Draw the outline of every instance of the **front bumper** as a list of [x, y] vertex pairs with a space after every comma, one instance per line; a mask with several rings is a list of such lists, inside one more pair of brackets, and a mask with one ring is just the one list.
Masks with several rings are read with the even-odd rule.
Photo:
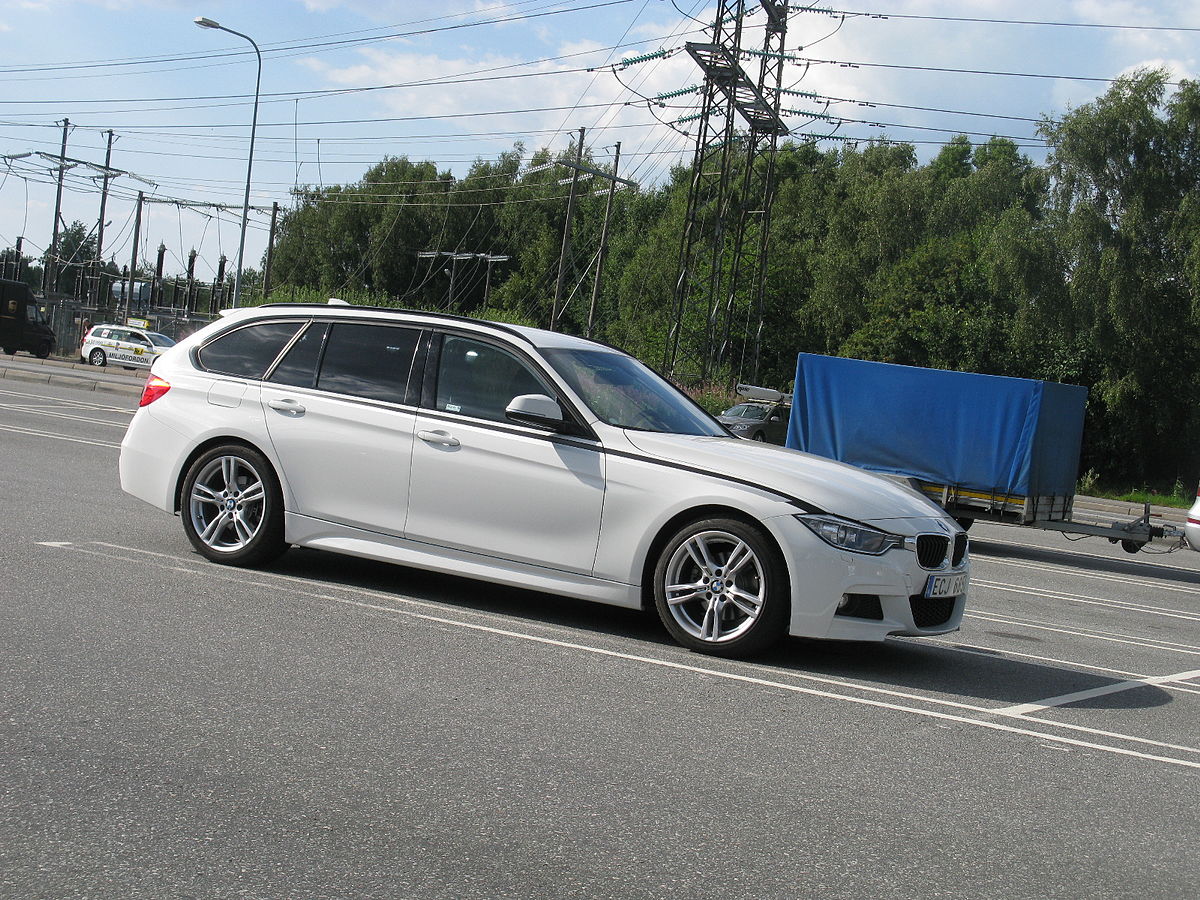
[[[964, 557], [959, 565], [932, 570], [921, 567], [912, 549], [894, 549], [877, 557], [840, 550], [825, 543], [794, 518], [782, 517], [770, 520], [785, 556], [791, 582], [791, 615], [788, 632], [795, 636], [838, 640], [881, 641], [892, 635], [918, 636], [943, 634], [959, 629], [965, 609], [969, 580], [969, 557]], [[923, 593], [930, 575], [966, 574], [962, 594], [944, 598], [924, 598]], [[933, 520], [912, 523], [918, 531], [937, 533], [939, 529]]]

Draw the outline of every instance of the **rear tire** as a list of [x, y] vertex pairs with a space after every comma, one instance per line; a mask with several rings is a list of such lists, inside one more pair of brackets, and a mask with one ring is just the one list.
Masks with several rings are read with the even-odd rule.
[[696, 651], [727, 657], [744, 657], [761, 653], [785, 635], [790, 606], [788, 574], [776, 546], [760, 527], [730, 517], [697, 520], [682, 527], [663, 548], [654, 571], [653, 583], [656, 608], [666, 629], [681, 645]]
[[48, 342], [40, 345], [35, 352], [35, 354], [38, 358], [43, 359], [48, 358], [51, 352], [51, 346]]
[[101, 367], [106, 366], [107, 361], [105, 352], [99, 348], [94, 348], [88, 356], [88, 362], [93, 366]]
[[190, 467], [183, 483], [181, 511], [185, 532], [195, 549], [209, 560], [228, 565], [248, 567], [259, 566], [274, 560], [288, 548], [284, 540], [282, 495], [278, 480], [268, 460], [255, 449], [231, 443], [213, 448], [196, 459]]

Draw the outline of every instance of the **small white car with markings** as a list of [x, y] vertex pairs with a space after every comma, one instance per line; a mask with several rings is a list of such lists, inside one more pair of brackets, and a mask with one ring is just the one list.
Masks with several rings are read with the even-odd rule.
[[127, 326], [104, 324], [92, 327], [85, 337], [80, 349], [80, 360], [94, 366], [119, 365], [130, 368], [149, 368], [162, 352], [176, 344], [174, 340], [162, 334], [143, 329]]

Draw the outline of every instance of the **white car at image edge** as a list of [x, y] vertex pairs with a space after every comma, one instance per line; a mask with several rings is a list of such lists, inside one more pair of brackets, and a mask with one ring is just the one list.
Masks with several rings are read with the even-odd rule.
[[234, 311], [170, 348], [157, 359], [120, 451], [122, 489], [180, 518], [189, 541], [209, 561], [244, 566], [265, 565], [293, 544], [626, 607], [656, 609], [667, 631], [685, 647], [729, 657], [759, 652], [785, 635], [848, 640], [882, 640], [889, 635], [937, 635], [960, 627], [970, 569], [966, 534], [941, 509], [916, 492], [853, 467], [779, 447], [735, 439], [680, 391], [634, 358], [607, 346], [557, 333], [443, 315], [332, 305], [278, 304]]

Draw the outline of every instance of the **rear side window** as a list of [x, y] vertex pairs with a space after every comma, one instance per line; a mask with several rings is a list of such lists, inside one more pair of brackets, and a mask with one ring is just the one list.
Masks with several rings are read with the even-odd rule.
[[268, 380], [276, 383], [300, 387], [310, 388], [314, 386], [320, 353], [328, 326], [324, 324], [313, 323], [303, 333], [272, 372]]
[[321, 390], [396, 403], [405, 403], [407, 386], [420, 333], [418, 329], [369, 324], [336, 323], [331, 326], [316, 387]]
[[260, 378], [301, 326], [303, 322], [273, 322], [247, 326], [224, 334], [202, 347], [197, 353], [200, 366], [209, 372], [251, 378]]

